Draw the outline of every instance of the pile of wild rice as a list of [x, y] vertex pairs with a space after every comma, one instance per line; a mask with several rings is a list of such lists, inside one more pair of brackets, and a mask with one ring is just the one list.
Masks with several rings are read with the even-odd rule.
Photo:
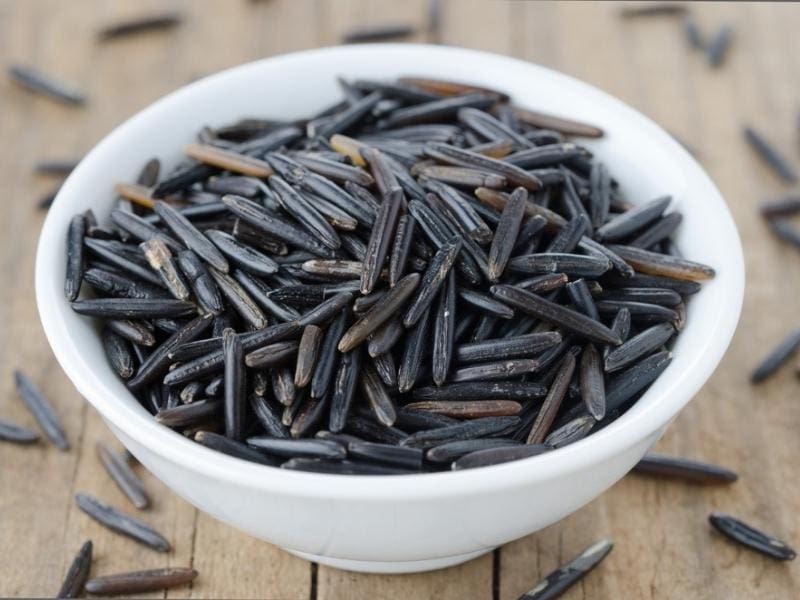
[[[599, 128], [515, 107], [502, 92], [444, 81], [404, 77], [396, 81], [340, 81], [346, 98], [303, 123], [250, 119], [215, 129], [204, 128], [185, 152], [192, 160], [161, 179], [157, 159], [146, 164], [137, 184], [118, 184], [119, 199], [108, 227], [99, 227], [91, 211], [74, 217], [69, 228], [66, 294], [76, 312], [103, 320], [102, 337], [111, 365], [159, 422], [219, 451], [269, 465], [331, 473], [396, 474], [476, 467], [530, 456], [574, 442], [622, 415], [670, 363], [669, 343], [683, 326], [686, 300], [714, 270], [680, 257], [669, 238], [681, 221], [668, 196], [629, 206], [605, 166], [564, 136], [601, 136]], [[77, 299], [84, 281], [93, 294]]]

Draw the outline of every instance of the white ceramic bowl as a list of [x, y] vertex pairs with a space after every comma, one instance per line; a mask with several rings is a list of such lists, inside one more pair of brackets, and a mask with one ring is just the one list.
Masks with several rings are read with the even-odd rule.
[[[728, 346], [740, 314], [744, 277], [741, 247], [734, 223], [718, 190], [691, 156], [658, 126], [621, 102], [584, 83], [527, 62], [471, 50], [423, 45], [362, 45], [321, 49], [276, 57], [237, 67], [194, 83], [163, 98], [114, 130], [86, 156], [61, 189], [41, 232], [36, 267], [36, 292], [41, 321], [56, 357], [78, 390], [100, 413], [121, 441], [144, 465], [179, 495], [222, 521], [304, 557], [341, 568], [380, 572], [420, 571], [460, 563], [555, 522], [589, 502], [626, 474], [709, 377]], [[318, 110], [340, 96], [334, 78], [338, 75], [383, 79], [410, 74], [468, 81], [507, 91], [518, 104], [598, 124], [608, 133], [602, 140], [581, 140], [605, 162], [631, 202], [645, 201], [668, 192], [685, 218], [676, 241], [687, 256], [715, 267], [718, 276], [688, 303], [688, 323], [674, 347], [674, 361], [631, 410], [611, 425], [566, 448], [517, 462], [464, 472], [382, 477], [335, 476], [286, 471], [245, 462], [207, 449], [156, 423], [110, 369], [92, 321], [73, 313], [63, 294], [66, 225], [73, 214], [91, 207], [102, 220], [112, 208], [114, 182], [133, 180], [142, 164], [153, 155], [159, 157], [168, 171], [181, 159], [180, 149], [202, 125], [221, 125], [245, 116], [301, 118]]]

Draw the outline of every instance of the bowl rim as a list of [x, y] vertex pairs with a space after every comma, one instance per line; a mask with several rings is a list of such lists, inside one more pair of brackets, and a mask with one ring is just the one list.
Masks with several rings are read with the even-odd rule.
[[[163, 96], [113, 129], [86, 156], [65, 181], [45, 221], [38, 243], [35, 270], [35, 287], [38, 310], [45, 334], [59, 364], [78, 390], [112, 426], [167, 461], [233, 484], [297, 496], [369, 500], [419, 499], [496, 491], [568, 474], [609, 459], [667, 425], [708, 379], [725, 353], [736, 328], [744, 296], [744, 261], [738, 232], [722, 196], [704, 170], [675, 139], [641, 113], [602, 90], [570, 76], [524, 60], [471, 49], [423, 44], [363, 44], [319, 48], [279, 55], [235, 66], [208, 76]], [[691, 369], [677, 375], [660, 395], [661, 399], [635, 414], [628, 413], [604, 428], [571, 445], [531, 458], [471, 470], [375, 477], [298, 472], [260, 465], [210, 450], [161, 425], [137, 409], [117, 400], [82, 357], [74, 340], [65, 334], [65, 323], [47, 291], [53, 261], [64, 254], [58, 247], [63, 235], [56, 223], [60, 196], [67, 196], [79, 173], [119, 137], [146, 124], [150, 116], [203, 91], [204, 86], [224, 78], [246, 76], [268, 62], [314, 61], [321, 56], [340, 55], [344, 64], [354, 53], [439, 53], [455, 60], [482, 59], [519, 66], [611, 104], [670, 152], [670, 156], [715, 193], [705, 201], [714, 205], [719, 217], [715, 224], [729, 251], [733, 267], [726, 272], [728, 302], [715, 311], [704, 345], [691, 351], [695, 357]]]

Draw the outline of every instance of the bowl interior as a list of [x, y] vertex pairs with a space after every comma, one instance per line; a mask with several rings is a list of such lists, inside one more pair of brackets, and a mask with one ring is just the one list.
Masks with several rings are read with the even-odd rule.
[[520, 477], [544, 477], [613, 455], [667, 423], [703, 384], [718, 363], [736, 327], [743, 294], [743, 265], [740, 243], [733, 221], [717, 189], [687, 152], [659, 127], [621, 102], [592, 87], [564, 75], [522, 61], [475, 51], [435, 46], [397, 45], [362, 45], [313, 50], [247, 64], [194, 83], [158, 101], [116, 129], [93, 150], [66, 181], [48, 215], [38, 249], [36, 283], [38, 304], [45, 331], [59, 361], [82, 395], [119, 428], [176, 460], [214, 471], [221, 477], [259, 478], [264, 485], [285, 484], [311, 489], [323, 476], [331, 493], [392, 493], [397, 477], [371, 479], [368, 485], [356, 484], [351, 476], [342, 488], [325, 476], [270, 469], [211, 452], [156, 424], [110, 369], [92, 321], [74, 314], [63, 295], [65, 233], [71, 215], [91, 207], [100, 219], [106, 219], [114, 201], [113, 186], [118, 181], [133, 181], [144, 162], [156, 155], [167, 172], [181, 160], [181, 146], [193, 140], [201, 125], [217, 126], [244, 117], [304, 118], [340, 98], [335, 76], [384, 79], [407, 74], [475, 82], [508, 92], [517, 104], [597, 124], [607, 131], [605, 138], [581, 141], [606, 163], [626, 199], [636, 204], [669, 193], [685, 218], [675, 238], [685, 256], [714, 266], [718, 276], [688, 303], [687, 326], [675, 343], [673, 362], [636, 405], [615, 423], [575, 444], [542, 456], [470, 472], [401, 477], [406, 491], [422, 476], [427, 484], [419, 493], [435, 493], [451, 486], [494, 485]]

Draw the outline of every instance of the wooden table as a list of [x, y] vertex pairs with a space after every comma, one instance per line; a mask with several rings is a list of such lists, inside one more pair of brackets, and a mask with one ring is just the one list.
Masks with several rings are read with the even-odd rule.
[[[44, 442], [31, 448], [0, 444], [0, 543], [4, 549], [0, 579], [0, 596], [45, 596], [54, 594], [76, 550], [86, 538], [95, 540], [95, 574], [169, 565], [193, 565], [202, 574], [191, 588], [173, 590], [168, 597], [357, 599], [361, 598], [514, 599], [555, 566], [601, 536], [613, 535], [617, 547], [601, 567], [566, 595], [570, 598], [784, 598], [800, 596], [800, 563], [779, 564], [737, 547], [711, 532], [706, 517], [713, 509], [735, 513], [800, 545], [800, 484], [796, 459], [800, 451], [798, 385], [791, 367], [757, 389], [747, 383], [750, 369], [798, 321], [796, 302], [800, 284], [800, 259], [794, 249], [775, 241], [756, 212], [760, 200], [788, 191], [756, 158], [741, 139], [742, 124], [752, 123], [798, 164], [797, 113], [800, 103], [800, 5], [717, 3], [691, 6], [703, 30], [709, 35], [725, 23], [735, 26], [735, 42], [724, 68], [711, 69], [702, 54], [687, 47], [680, 18], [657, 17], [623, 20], [615, 3], [538, 3], [460, 0], [442, 1], [442, 42], [513, 55], [564, 71], [596, 85], [644, 112], [693, 147], [727, 199], [739, 226], [746, 252], [749, 283], [739, 331], [719, 369], [658, 445], [663, 451], [716, 461], [739, 471], [740, 482], [725, 488], [707, 488], [629, 476], [598, 499], [562, 522], [464, 565], [432, 573], [401, 576], [362, 575], [315, 566], [217, 522], [171, 494], [160, 482], [145, 474], [156, 503], [146, 516], [175, 544], [172, 555], [159, 555], [106, 531], [76, 509], [72, 495], [84, 490], [123, 507], [126, 503], [93, 454], [96, 440], [113, 441], [98, 415], [79, 397], [53, 359], [37, 321], [32, 278], [36, 241], [44, 214], [35, 208], [36, 199], [55, 184], [30, 172], [37, 159], [80, 156], [116, 125], [152, 101], [196, 77], [246, 61], [300, 49], [338, 43], [342, 32], [359, 25], [406, 21], [425, 29], [426, 1], [306, 0], [157, 2], [0, 0], [0, 62], [30, 64], [80, 83], [91, 96], [87, 108], [65, 107], [31, 95], [0, 79], [0, 173], [4, 182], [0, 228], [0, 416], [32, 426], [33, 422], [14, 392], [12, 370], [22, 367], [53, 401], [73, 442], [72, 452], [62, 454]], [[99, 44], [94, 34], [102, 24], [169, 5], [185, 13], [186, 21], [177, 30]]]

